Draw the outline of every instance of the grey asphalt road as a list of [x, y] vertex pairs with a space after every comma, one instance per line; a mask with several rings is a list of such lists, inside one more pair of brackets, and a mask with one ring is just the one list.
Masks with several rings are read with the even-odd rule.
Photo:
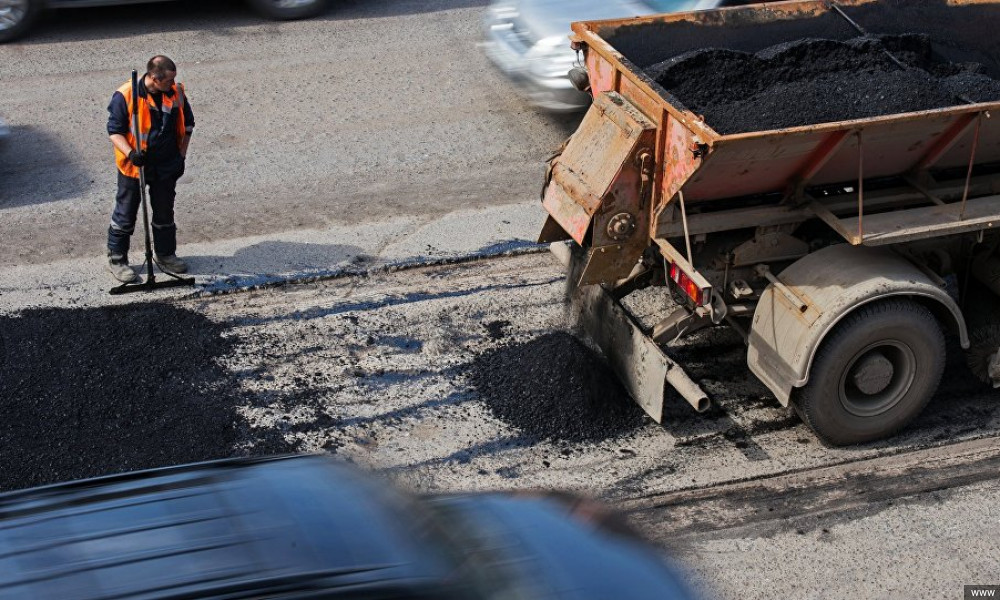
[[219, 0], [105, 9], [79, 9], [51, 15], [27, 41], [0, 47], [0, 110], [14, 130], [0, 154], [0, 267], [48, 263], [55, 260], [101, 255], [115, 188], [115, 172], [105, 127], [110, 94], [154, 53], [164, 53], [175, 59], [196, 113], [197, 125], [186, 173], [179, 186], [177, 220], [182, 244], [337, 225], [371, 223], [402, 215], [441, 215], [453, 210], [522, 202], [537, 195], [543, 158], [573, 130], [579, 117], [552, 117], [528, 107], [480, 52], [478, 23], [486, 0], [338, 0], [325, 17], [288, 24], [262, 21], [237, 0]]
[[[209, 292], [178, 303], [227, 326], [237, 350], [215, 358], [253, 402], [239, 408], [252, 428], [279, 433], [306, 451], [330, 451], [388, 474], [416, 490], [456, 491], [554, 486], [596, 496], [630, 511], [645, 533], [678, 554], [709, 598], [958, 598], [964, 583], [999, 584], [997, 490], [999, 410], [995, 394], [971, 382], [955, 353], [941, 391], [914, 426], [890, 440], [853, 448], [826, 448], [746, 372], [743, 345], [733, 333], [715, 329], [685, 350], [689, 370], [712, 395], [719, 409], [706, 416], [672, 404], [664, 426], [648, 422], [629, 434], [589, 443], [534, 438], [495, 416], [467, 375], [470, 367], [499, 347], [522, 348], [539, 336], [566, 328], [561, 267], [544, 254], [337, 278], [321, 283], [215, 296]], [[81, 305], [110, 303], [97, 268], [114, 187], [114, 172], [103, 123], [108, 95], [148, 55], [163, 51], [178, 60], [200, 121], [178, 209], [182, 244], [188, 244], [200, 278], [219, 264], [219, 274], [276, 272], [295, 260], [303, 270], [365, 257], [404, 262], [432, 247], [472, 253], [532, 229], [519, 204], [536, 196], [543, 156], [573, 129], [576, 117], [544, 117], [522, 103], [476, 48], [481, 0], [345, 0], [317, 21], [262, 23], [236, 1], [222, 0], [56, 14], [25, 43], [0, 47], [0, 110], [16, 129], [0, 153], [0, 315], [37, 305], [79, 310]], [[432, 219], [445, 213], [486, 207], [475, 217]], [[291, 232], [290, 240], [245, 239]]]
[[[568, 327], [562, 266], [551, 256], [538, 253], [400, 270], [381, 270], [312, 283], [222, 294], [204, 292], [144, 306], [147, 295], [129, 296], [133, 311], [169, 315], [184, 323], [213, 322], [200, 331], [198, 358], [163, 361], [179, 341], [161, 332], [177, 324], [139, 323], [127, 334], [132, 348], [143, 348], [164, 378], [159, 390], [182, 390], [196, 380], [200, 389], [219, 390], [215, 404], [238, 414], [234, 450], [261, 449], [258, 440], [279, 440], [303, 451], [326, 452], [374, 470], [419, 493], [556, 488], [594, 496], [628, 512], [634, 525], [681, 560], [705, 599], [961, 599], [963, 584], [1000, 584], [1000, 494], [996, 474], [1000, 461], [1000, 408], [995, 393], [970, 380], [959, 353], [952, 352], [940, 391], [914, 425], [890, 439], [857, 447], [826, 448], [749, 373], [740, 336], [723, 328], [705, 330], [668, 350], [712, 396], [714, 410], [699, 415], [678, 397], [668, 397], [662, 425], [645, 418], [629, 427], [599, 429], [581, 440], [575, 414], [596, 418], [607, 407], [587, 401], [571, 383], [580, 355], [548, 342], [549, 358], [540, 358], [538, 341]], [[81, 456], [83, 465], [114, 464], [117, 456], [157, 462], [178, 454], [177, 438], [190, 430], [148, 426], [153, 441], [135, 448], [113, 434], [96, 443], [78, 431], [110, 431], [136, 413], [95, 408], [87, 390], [94, 390], [93, 358], [82, 360], [64, 348], [98, 347], [109, 338], [107, 322], [124, 307], [82, 307], [39, 289], [31, 300], [52, 310], [7, 318], [0, 309], [0, 339], [23, 339], [32, 329], [43, 334], [52, 359], [36, 366], [38, 352], [0, 351], [0, 394], [11, 409], [3, 413], [7, 431], [35, 430], [63, 404], [79, 425], [55, 427], [51, 443], [9, 450], [4, 456], [28, 456], [32, 464], [77, 468], [64, 455]], [[177, 402], [164, 409], [158, 395], [137, 395], [132, 405], [144, 415], [165, 415], [167, 422], [192, 423], [202, 414], [199, 404]], [[128, 367], [101, 372], [114, 390], [135, 385]], [[7, 373], [42, 384], [19, 386], [2, 386]], [[552, 382], [565, 387], [565, 394], [524, 394], [533, 388], [552, 390]], [[194, 439], [194, 445], [224, 452], [224, 444]], [[593, 388], [607, 389], [600, 371], [594, 371]], [[21, 469], [7, 469], [2, 479], [10, 482]]]

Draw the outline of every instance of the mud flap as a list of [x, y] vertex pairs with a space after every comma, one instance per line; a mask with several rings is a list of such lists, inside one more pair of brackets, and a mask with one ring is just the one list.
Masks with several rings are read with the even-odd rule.
[[568, 266], [567, 293], [578, 310], [577, 320], [585, 335], [597, 345], [633, 399], [658, 423], [662, 421], [662, 409], [666, 384], [670, 384], [699, 412], [703, 412], [711, 406], [708, 396], [686, 373], [681, 366], [668, 357], [654, 341], [646, 335], [628, 311], [604, 286], [599, 284], [576, 287], [574, 283], [577, 279], [586, 255], [580, 247], [573, 244], [571, 249], [564, 244], [553, 244], [552, 251]]

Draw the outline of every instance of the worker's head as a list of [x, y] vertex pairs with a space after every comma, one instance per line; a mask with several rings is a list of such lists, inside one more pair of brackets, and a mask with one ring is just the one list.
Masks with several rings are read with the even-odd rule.
[[155, 92], [168, 92], [174, 84], [177, 70], [176, 65], [170, 58], [163, 55], [156, 55], [150, 59], [147, 65], [147, 78], [146, 83], [148, 88]]

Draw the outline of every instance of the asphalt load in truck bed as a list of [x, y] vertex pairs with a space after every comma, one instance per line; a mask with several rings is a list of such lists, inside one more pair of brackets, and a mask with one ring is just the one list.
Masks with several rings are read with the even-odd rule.
[[218, 360], [232, 352], [237, 340], [225, 334], [227, 327], [197, 313], [166, 304], [141, 304], [124, 307], [81, 309], [38, 309], [0, 318], [0, 440], [4, 464], [0, 471], [0, 491], [108, 474], [232, 456], [282, 453], [294, 450], [275, 429], [252, 429], [236, 409], [253, 401], [240, 390], [240, 380], [218, 364]]
[[[935, 59], [929, 39], [921, 34], [902, 35], [854, 38], [845, 42], [819, 39], [809, 39], [780, 44], [753, 54], [724, 49], [708, 48], [688, 52], [650, 66], [645, 71], [690, 110], [704, 116], [706, 123], [721, 134], [760, 131], [942, 108], [974, 102], [1000, 101], [1000, 82], [983, 73], [983, 67], [976, 63], [951, 63]], [[896, 65], [892, 57], [898, 59], [903, 66]]]

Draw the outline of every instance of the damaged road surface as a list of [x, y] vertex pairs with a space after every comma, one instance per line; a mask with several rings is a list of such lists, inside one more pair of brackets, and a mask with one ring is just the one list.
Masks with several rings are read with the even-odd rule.
[[[721, 598], [869, 597], [882, 592], [916, 598], [954, 597], [996, 566], [1000, 497], [995, 474], [999, 458], [1000, 406], [994, 391], [973, 385], [955, 348], [938, 395], [914, 426], [888, 441], [848, 448], [826, 448], [748, 372], [742, 340], [727, 329], [711, 329], [671, 350], [713, 398], [713, 409], [699, 415], [678, 397], [666, 398], [663, 425], [657, 425], [626, 397], [596, 354], [569, 333], [561, 267], [547, 253], [410, 269], [263, 290], [112, 307], [36, 307], [0, 316], [3, 489], [220, 456], [288, 451], [327, 452], [378, 470], [417, 492], [550, 488], [575, 490], [629, 510], [639, 529], [684, 559], [696, 581]], [[931, 536], [947, 537], [949, 550], [930, 552]], [[851, 583], [842, 582], [844, 569], [856, 571]], [[750, 569], [761, 575], [747, 584]]]

